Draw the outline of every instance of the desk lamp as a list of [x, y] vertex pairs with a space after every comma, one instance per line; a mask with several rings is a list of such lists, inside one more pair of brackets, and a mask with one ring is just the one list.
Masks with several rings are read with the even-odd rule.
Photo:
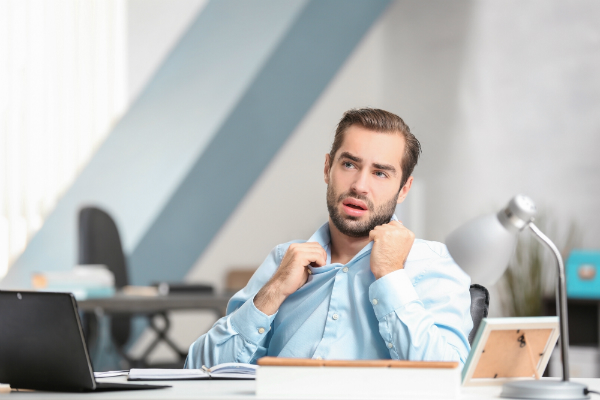
[[557, 311], [560, 327], [560, 343], [563, 372], [562, 381], [544, 380], [526, 380], [509, 382], [503, 385], [501, 397], [527, 399], [589, 399], [587, 386], [569, 381], [568, 332], [568, 322], [564, 264], [559, 251], [552, 241], [540, 231], [538, 227], [533, 223], [536, 210], [534, 202], [526, 196], [518, 195], [509, 201], [508, 206], [496, 214], [487, 215], [475, 219], [458, 228], [447, 237], [446, 244], [451, 255], [457, 264], [471, 277], [473, 282], [491, 286], [500, 278], [506, 269], [515, 248], [517, 235], [527, 228], [532, 231], [536, 238], [552, 251], [558, 266]]

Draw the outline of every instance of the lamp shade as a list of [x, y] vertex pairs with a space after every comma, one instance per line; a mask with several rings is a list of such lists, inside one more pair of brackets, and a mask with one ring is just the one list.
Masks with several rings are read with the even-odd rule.
[[471, 278], [472, 282], [486, 286], [490, 286], [497, 282], [506, 269], [516, 246], [517, 234], [534, 219], [535, 211], [535, 205], [528, 197], [521, 195], [516, 195], [509, 203], [507, 207], [496, 214], [485, 215], [468, 222], [451, 233], [446, 240], [446, 244], [451, 255], [455, 261]]
[[499, 221], [495, 213], [477, 218], [465, 224], [450, 234], [446, 240], [446, 244], [451, 255], [455, 261], [471, 278], [472, 283], [476, 283], [486, 286], [491, 286], [500, 278], [506, 269], [516, 245], [516, 234], [508, 231]]

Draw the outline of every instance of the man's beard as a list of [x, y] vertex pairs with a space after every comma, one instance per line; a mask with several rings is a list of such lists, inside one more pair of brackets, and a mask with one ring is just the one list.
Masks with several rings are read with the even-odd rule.
[[[373, 204], [366, 196], [360, 195], [352, 191], [347, 192], [338, 196], [333, 189], [332, 185], [328, 185], [327, 192], [327, 206], [331, 220], [338, 230], [343, 234], [352, 237], [366, 237], [375, 227], [389, 222], [394, 213], [398, 198], [399, 192], [389, 201], [381, 205], [375, 210]], [[370, 219], [362, 222], [358, 221], [358, 217], [343, 215], [338, 211], [337, 204], [348, 197], [350, 197], [361, 200], [367, 204], [368, 210], [372, 212]]]

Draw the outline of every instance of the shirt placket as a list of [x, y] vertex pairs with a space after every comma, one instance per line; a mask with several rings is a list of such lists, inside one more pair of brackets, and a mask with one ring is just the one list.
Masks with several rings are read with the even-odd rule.
[[[331, 344], [336, 340], [341, 322], [341, 318], [344, 317], [340, 311], [341, 307], [341, 291], [344, 285], [342, 283], [342, 279], [348, 279], [348, 274], [346, 273], [350, 265], [350, 263], [342, 267], [338, 267], [334, 280], [324, 331], [323, 336], [316, 349], [313, 356], [314, 359], [327, 359]], [[346, 268], [346, 272], [342, 271]]]
[[351, 316], [345, 315], [343, 311], [349, 309], [348, 304], [341, 304], [348, 301], [348, 296], [344, 291], [348, 286], [346, 280], [351, 278], [349, 272], [352, 267], [370, 254], [370, 247], [364, 251], [358, 254], [355, 258], [345, 265], [338, 267], [333, 286], [323, 336], [313, 355], [313, 359], [324, 359], [328, 358], [331, 345], [337, 340], [339, 331], [345, 326], [348, 326], [344, 319]]

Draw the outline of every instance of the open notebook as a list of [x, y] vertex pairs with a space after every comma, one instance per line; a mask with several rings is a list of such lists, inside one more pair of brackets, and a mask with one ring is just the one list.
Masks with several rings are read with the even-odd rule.
[[192, 380], [215, 379], [255, 379], [257, 365], [237, 363], [224, 363], [211, 368], [193, 369], [138, 369], [134, 368], [129, 371], [128, 380], [133, 381], [168, 380]]

